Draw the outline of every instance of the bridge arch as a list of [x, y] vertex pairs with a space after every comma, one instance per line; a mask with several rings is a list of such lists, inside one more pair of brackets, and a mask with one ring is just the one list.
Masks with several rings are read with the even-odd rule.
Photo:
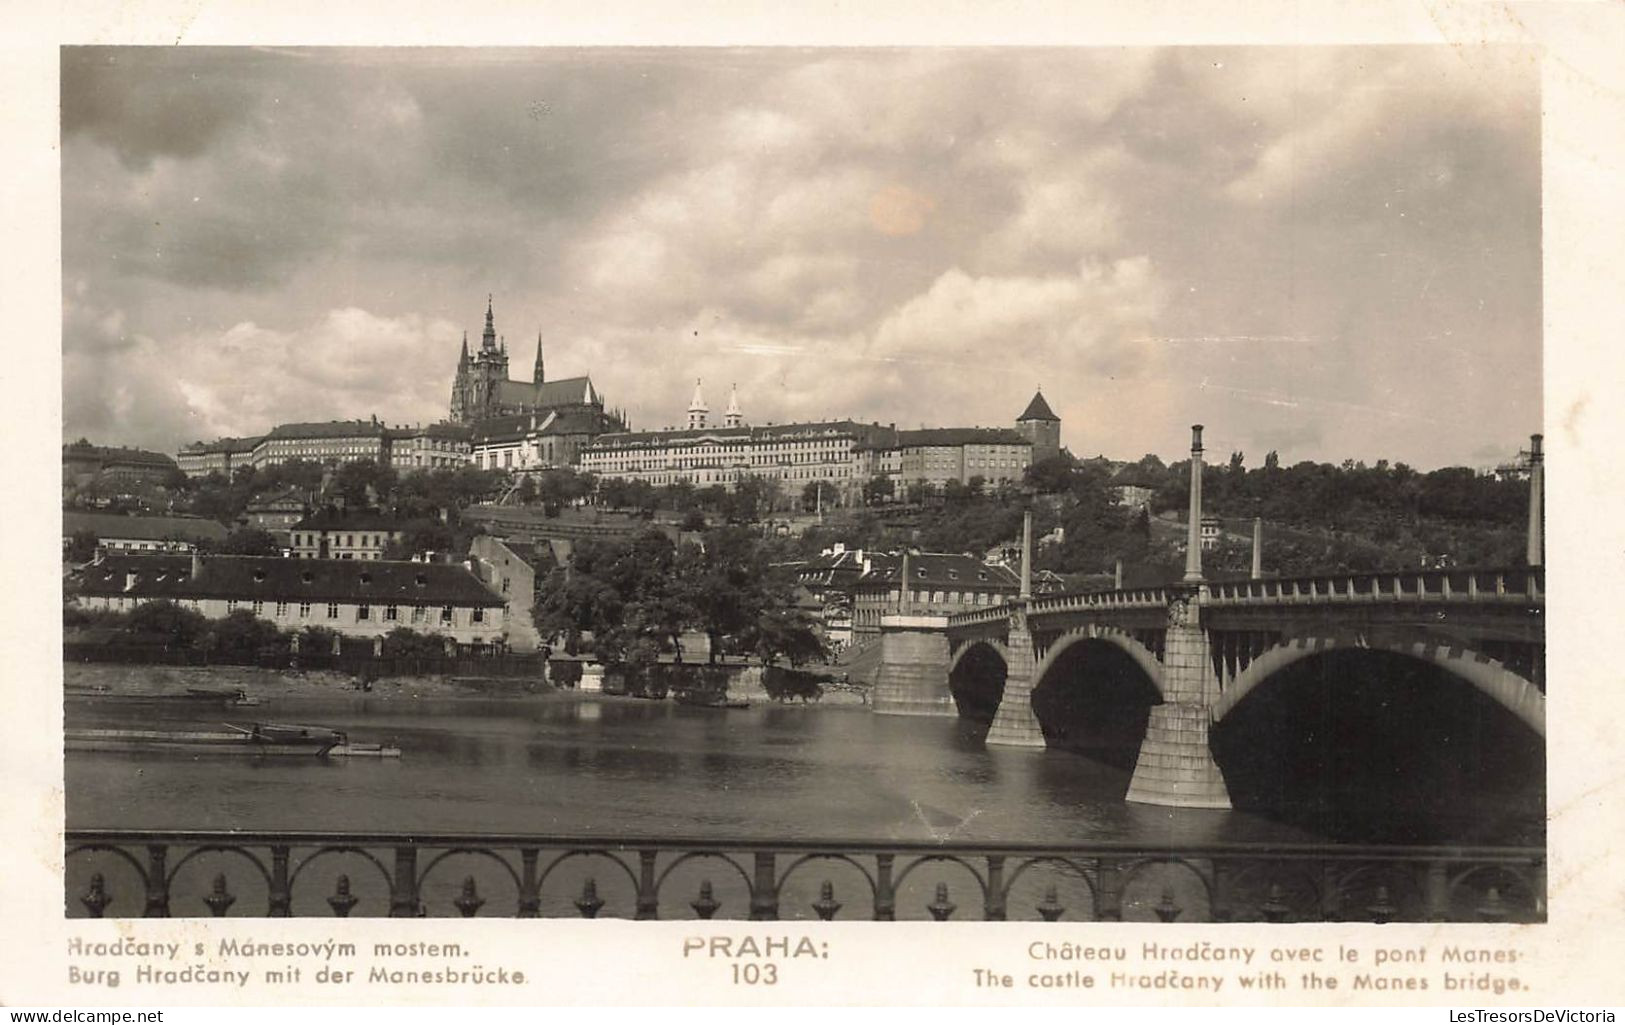
[[1003, 643], [993, 639], [977, 639], [964, 645], [951, 656], [948, 671], [949, 690], [960, 718], [991, 725], [1004, 696], [1010, 661], [1009, 648]]
[[948, 668], [950, 676], [957, 670], [971, 652], [978, 647], [985, 647], [998, 657], [1007, 668], [1009, 664], [1009, 650], [1007, 645], [1002, 641], [990, 638], [978, 638], [965, 643], [956, 650], [951, 656]]
[[1092, 641], [1104, 642], [1117, 648], [1125, 654], [1141, 669], [1161, 699], [1165, 697], [1162, 663], [1146, 646], [1124, 631], [1093, 624], [1066, 632], [1052, 644], [1035, 669], [1033, 677], [1034, 687], [1041, 685], [1052, 668], [1074, 647]]
[[1531, 682], [1494, 660], [1470, 650], [1422, 642], [1403, 644], [1380, 643], [1370, 644], [1351, 642], [1348, 638], [1325, 637], [1297, 637], [1259, 654], [1224, 690], [1211, 712], [1212, 721], [1218, 723], [1265, 681], [1292, 665], [1306, 659], [1338, 651], [1361, 650], [1386, 652], [1411, 657], [1436, 666], [1463, 680], [1504, 708], [1543, 739], [1546, 735], [1545, 720], [1545, 697]]

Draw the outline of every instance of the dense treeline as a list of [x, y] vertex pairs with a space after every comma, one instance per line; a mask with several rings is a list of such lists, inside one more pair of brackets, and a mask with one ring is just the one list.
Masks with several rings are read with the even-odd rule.
[[780, 549], [748, 528], [733, 526], [711, 529], [700, 540], [676, 544], [663, 532], [651, 529], [629, 540], [583, 541], [576, 546], [570, 565], [554, 570], [540, 588], [542, 597], [533, 614], [539, 633], [571, 654], [587, 650], [604, 663], [650, 664], [664, 653], [682, 654], [682, 635], [690, 630], [707, 634], [712, 661], [726, 649], [754, 654], [768, 664], [782, 658], [795, 664], [823, 657], [825, 651], [809, 620], [793, 604], [793, 578], [775, 558]]

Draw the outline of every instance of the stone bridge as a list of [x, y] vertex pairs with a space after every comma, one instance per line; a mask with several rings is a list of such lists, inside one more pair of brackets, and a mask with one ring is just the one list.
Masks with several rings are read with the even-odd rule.
[[1207, 581], [1201, 569], [1201, 447], [1199, 426], [1193, 429], [1191, 496], [1186, 572], [1182, 582], [1165, 587], [1031, 597], [1025, 557], [1021, 600], [966, 612], [933, 623], [882, 619], [883, 641], [904, 654], [886, 661], [876, 689], [876, 712], [958, 714], [989, 720], [987, 744], [1043, 746], [1060, 738], [1047, 734], [1034, 703], [1035, 692], [1051, 682], [1075, 690], [1113, 688], [1131, 697], [1101, 714], [1117, 718], [1123, 767], [1133, 769], [1127, 800], [1167, 806], [1229, 808], [1231, 796], [1210, 748], [1209, 731], [1238, 708], [1257, 706], [1259, 686], [1303, 661], [1350, 651], [1433, 666], [1470, 686], [1545, 741], [1544, 575], [1542, 564], [1540, 437], [1533, 438], [1528, 564], [1522, 567], [1328, 575], [1293, 579], [1263, 579], [1256, 532], [1253, 579]]
[[1271, 677], [1302, 660], [1341, 650], [1384, 651], [1426, 662], [1460, 677], [1542, 737], [1545, 733], [1544, 660], [1544, 574], [1538, 567], [1509, 570], [1460, 570], [1203, 583], [1162, 588], [1051, 596], [956, 615], [947, 620], [948, 686], [979, 681], [1001, 692], [986, 741], [991, 744], [1043, 746], [1047, 740], [1033, 706], [1033, 694], [1078, 649], [1108, 647], [1124, 655], [1155, 694], [1128, 799], [1170, 806], [1229, 807], [1228, 793], [1208, 748], [1208, 731]]

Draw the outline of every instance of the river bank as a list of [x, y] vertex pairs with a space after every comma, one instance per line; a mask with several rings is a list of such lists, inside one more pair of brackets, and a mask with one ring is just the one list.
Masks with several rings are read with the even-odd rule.
[[460, 697], [488, 698], [501, 696], [534, 697], [556, 692], [548, 683], [523, 679], [464, 679], [435, 676], [384, 677], [373, 680], [367, 690], [358, 676], [327, 670], [300, 671], [229, 665], [195, 667], [64, 662], [64, 685], [68, 694], [103, 694], [121, 696], [182, 696], [192, 688], [215, 690], [240, 690], [250, 698], [261, 700], [282, 697], [351, 697], [364, 693], [370, 698], [389, 700]]
[[[588, 691], [561, 690], [541, 681], [523, 678], [419, 676], [388, 676], [374, 679], [365, 688], [361, 679], [351, 674], [325, 670], [279, 670], [237, 665], [181, 666], [64, 662], [64, 686], [69, 695], [150, 696], [185, 696], [190, 689], [240, 690], [250, 699], [348, 697], [365, 694], [368, 698], [405, 701], [450, 698], [530, 700], [560, 693], [599, 697]], [[772, 704], [760, 682], [760, 672], [745, 671], [729, 697], [742, 698], [754, 704]], [[813, 706], [846, 706], [867, 704], [867, 694], [846, 690], [827, 690]]]

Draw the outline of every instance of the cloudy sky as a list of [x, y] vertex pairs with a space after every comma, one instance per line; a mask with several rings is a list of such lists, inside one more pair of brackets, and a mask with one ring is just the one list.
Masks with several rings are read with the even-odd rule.
[[989, 50], [332, 50], [69, 48], [62, 55], [64, 437], [161, 447], [264, 430], [281, 421], [377, 415], [393, 423], [443, 418], [463, 330], [478, 338], [489, 292], [518, 377], [527, 376], [539, 332], [552, 378], [586, 373], [641, 429], [680, 423], [697, 376], [716, 410], [734, 382], [752, 422], [844, 417], [912, 425], [1008, 424], [1041, 384], [1075, 454], [1180, 456], [1192, 422], [1206, 422], [1210, 450], [1297, 459], [1494, 464], [1540, 428], [1540, 135], [1538, 73], [1530, 50], [1451, 47]]

